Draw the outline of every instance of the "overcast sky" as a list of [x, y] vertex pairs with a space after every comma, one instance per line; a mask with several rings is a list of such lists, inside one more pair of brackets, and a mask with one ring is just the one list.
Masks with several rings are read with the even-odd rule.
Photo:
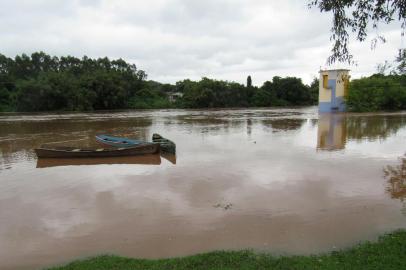
[[[23, 53], [30, 53], [41, 50], [49, 54], [60, 56], [65, 55], [118, 58], [122, 58], [136, 65], [147, 72], [149, 79], [172, 83], [186, 78], [199, 79], [204, 76], [212, 78], [236, 81], [245, 83], [247, 75], [252, 75], [254, 85], [259, 85], [275, 76], [292, 76], [301, 77], [305, 83], [309, 83], [318, 73], [319, 68], [324, 67], [331, 48], [330, 36], [331, 16], [307, 8], [307, 1], [291, 0], [103, 0], [34, 0], [30, 1], [10, 0], [0, 0], [0, 53], [11, 57]], [[369, 41], [364, 43], [352, 42], [351, 49], [359, 65], [350, 67], [353, 78], [372, 74], [376, 69], [376, 64], [393, 59], [402, 43], [399, 24], [383, 27], [381, 32], [388, 40], [386, 44], [380, 44], [375, 50], [371, 50]], [[348, 67], [344, 65], [335, 65], [329, 68]], [[370, 37], [377, 35], [373, 30]]]

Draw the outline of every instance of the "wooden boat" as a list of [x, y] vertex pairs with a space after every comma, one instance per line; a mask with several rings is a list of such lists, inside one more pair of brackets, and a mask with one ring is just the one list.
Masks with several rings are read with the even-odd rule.
[[176, 153], [176, 144], [170, 140], [163, 137], [160, 134], [154, 133], [152, 137], [152, 141], [155, 143], [159, 143], [162, 151], [174, 154]]
[[170, 153], [166, 152], [161, 152], [161, 157], [167, 160], [173, 164], [176, 165], [176, 159], [177, 159], [175, 154]]
[[57, 147], [43, 146], [34, 150], [39, 158], [77, 158], [100, 157], [110, 157], [129, 156], [158, 153], [160, 150], [160, 145], [157, 143], [143, 143], [135, 146], [124, 148], [109, 148], [87, 149], [83, 149], [72, 147]]
[[39, 158], [37, 161], [37, 168], [42, 168], [62, 166], [92, 165], [107, 165], [120, 164], [124, 164], [155, 165], [161, 165], [161, 158], [159, 154], [146, 154], [146, 155], [115, 157], [78, 158]]
[[126, 147], [130, 147], [144, 143], [147, 143], [145, 142], [140, 140], [136, 140], [122, 137], [118, 137], [101, 134], [100, 135], [96, 135], [95, 137], [97, 141], [103, 144], [118, 147], [122, 147], [120, 148]]

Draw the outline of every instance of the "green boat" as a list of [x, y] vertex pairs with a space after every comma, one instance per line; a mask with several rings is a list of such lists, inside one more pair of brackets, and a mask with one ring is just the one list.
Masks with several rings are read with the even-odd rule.
[[173, 154], [176, 154], [176, 144], [172, 141], [161, 136], [160, 134], [154, 133], [152, 137], [152, 141], [155, 143], [159, 143], [160, 145], [161, 151]]

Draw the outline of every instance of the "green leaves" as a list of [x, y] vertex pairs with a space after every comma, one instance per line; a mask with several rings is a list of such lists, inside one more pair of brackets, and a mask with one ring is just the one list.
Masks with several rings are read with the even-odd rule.
[[[388, 24], [396, 20], [400, 21], [403, 35], [406, 28], [406, 1], [378, 0], [345, 0], [341, 1], [329, 0], [313, 0], [307, 5], [310, 7], [316, 7], [322, 12], [333, 13], [333, 20], [330, 38], [333, 42], [332, 52], [327, 61], [329, 65], [335, 62], [346, 62], [350, 64], [354, 64], [353, 57], [348, 48], [349, 40], [349, 32], [355, 33], [357, 40], [363, 42], [368, 35], [367, 31], [370, 26], [374, 29], [377, 29], [380, 23]], [[384, 37], [379, 35], [374, 40], [372, 45], [375, 46], [378, 40], [385, 41]]]
[[25, 54], [18, 55], [13, 59], [0, 55], [0, 110], [37, 111], [60, 110], [90, 110], [119, 109], [128, 108], [128, 102], [143, 86], [144, 81], [147, 76], [145, 72], [137, 69], [134, 64], [130, 64], [121, 59], [113, 60], [106, 58], [91, 59], [85, 56], [81, 59], [70, 56], [62, 57], [50, 56], [43, 52], [36, 52], [29, 56]]
[[352, 81], [350, 85], [349, 93], [346, 102], [350, 110], [357, 111], [368, 111], [391, 110], [401, 110], [406, 109], [406, 85], [402, 82], [406, 79], [406, 75], [393, 75], [385, 76], [381, 74], [377, 74], [370, 77]]

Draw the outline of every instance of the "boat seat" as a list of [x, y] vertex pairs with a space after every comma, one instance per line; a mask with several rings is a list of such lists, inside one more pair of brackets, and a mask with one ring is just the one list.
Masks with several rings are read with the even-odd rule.
[[78, 152], [82, 150], [80, 149], [74, 149], [70, 151], [74, 152]]
[[100, 151], [104, 151], [104, 148], [100, 148], [95, 150], [99, 152]]

